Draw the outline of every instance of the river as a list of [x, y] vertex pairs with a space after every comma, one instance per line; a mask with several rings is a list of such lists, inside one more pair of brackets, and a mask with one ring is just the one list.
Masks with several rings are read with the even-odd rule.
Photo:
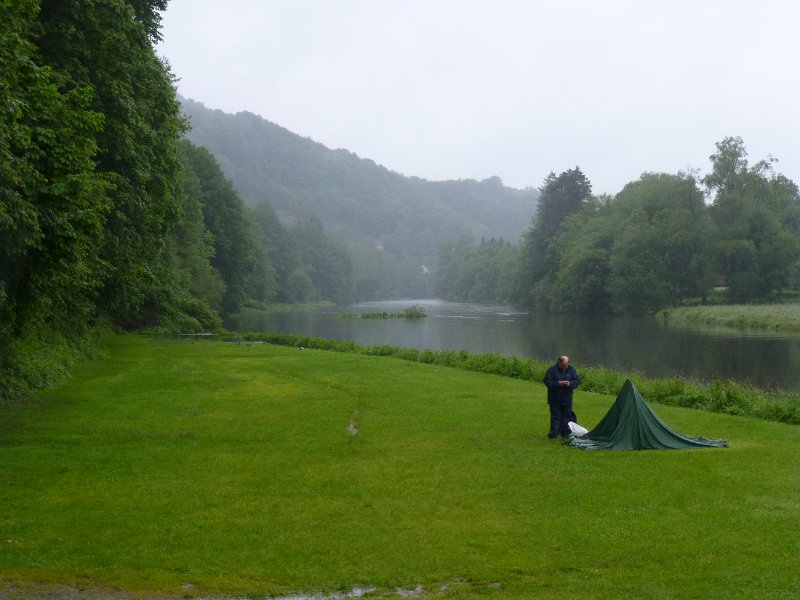
[[[465, 350], [475, 353], [490, 353], [548, 360], [567, 353], [576, 366], [604, 367], [626, 372], [636, 372], [653, 377], [685, 376], [707, 381], [722, 378], [753, 384], [761, 388], [800, 391], [800, 336], [760, 331], [740, 331], [706, 328], [677, 327], [654, 317], [616, 317], [541, 315], [507, 306], [455, 303], [436, 300], [398, 300], [364, 303], [348, 306], [249, 314], [227, 324], [229, 328], [240, 331], [266, 331], [348, 340], [367, 345], [381, 344], [436, 350]], [[413, 305], [420, 305], [429, 317], [415, 320], [344, 318], [345, 313], [398, 312]]]

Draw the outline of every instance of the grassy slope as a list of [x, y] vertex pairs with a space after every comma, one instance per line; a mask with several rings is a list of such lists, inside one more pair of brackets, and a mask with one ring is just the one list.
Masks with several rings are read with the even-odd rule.
[[[585, 453], [545, 439], [547, 412], [543, 385], [391, 359], [263, 345], [170, 342], [124, 337], [112, 340], [109, 358], [81, 365], [70, 381], [34, 396], [25, 407], [0, 409], [0, 581], [88, 584], [162, 593], [281, 594], [374, 587], [383, 592], [422, 585], [432, 597], [586, 598], [792, 598], [800, 596], [797, 562], [800, 554], [800, 441], [798, 427], [664, 406], [656, 407], [663, 420], [686, 434], [729, 439], [731, 449]], [[601, 418], [614, 398], [578, 392], [575, 410], [589, 428]]]

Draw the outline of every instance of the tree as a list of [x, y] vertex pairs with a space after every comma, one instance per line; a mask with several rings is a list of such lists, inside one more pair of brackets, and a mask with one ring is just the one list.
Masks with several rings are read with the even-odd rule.
[[172, 259], [171, 269], [175, 275], [179, 289], [190, 296], [201, 300], [220, 313], [223, 308], [223, 300], [226, 288], [219, 271], [211, 264], [215, 251], [213, 234], [206, 228], [203, 210], [204, 191], [202, 182], [194, 170], [189, 155], [192, 151], [190, 142], [182, 139], [179, 143], [179, 154], [183, 169], [183, 188], [180, 197], [181, 219], [169, 236], [169, 252]]
[[523, 235], [520, 268], [520, 290], [518, 294], [521, 300], [540, 310], [548, 310], [559, 259], [558, 244], [554, 241], [564, 232], [564, 224], [567, 217], [580, 211], [590, 197], [591, 191], [591, 183], [577, 166], [556, 176], [553, 172], [549, 174], [541, 188], [536, 214], [528, 231]]
[[434, 287], [437, 297], [458, 301], [471, 302], [512, 302], [516, 274], [515, 269], [518, 259], [516, 249], [502, 239], [481, 240], [480, 244], [476, 244], [470, 236], [460, 236], [441, 245]]
[[636, 181], [628, 184], [614, 199], [613, 204], [617, 229], [611, 255], [611, 270], [609, 284], [613, 304], [618, 312], [652, 312], [664, 306], [680, 304], [686, 297], [700, 297], [710, 288], [714, 276], [710, 255], [711, 243], [709, 233], [711, 226], [701, 192], [693, 176], [645, 173]]
[[791, 283], [796, 275], [800, 252], [800, 242], [797, 236], [799, 201], [797, 186], [782, 176], [773, 174], [772, 160], [763, 160], [750, 167], [746, 150], [741, 138], [728, 137], [716, 144], [717, 152], [710, 156], [713, 170], [702, 180], [713, 199], [711, 214], [717, 230], [716, 259], [719, 272], [727, 281], [731, 300], [740, 302], [769, 299], [775, 292]]
[[31, 0], [15, 0], [0, 3], [0, 120], [0, 399], [53, 376], [46, 371], [58, 360], [49, 357], [45, 367], [36, 360], [59, 346], [72, 346], [90, 330], [94, 317], [93, 297], [101, 282], [97, 274], [102, 265], [98, 255], [103, 239], [103, 222], [109, 208], [106, 181], [95, 171], [96, 137], [104, 119], [90, 108], [93, 90], [87, 85], [59, 91], [57, 73], [45, 66], [32, 40], [37, 27], [37, 3]]
[[255, 226], [255, 235], [259, 243], [264, 249], [267, 259], [272, 266], [274, 284], [267, 298], [288, 303], [304, 301], [310, 288], [310, 282], [307, 286], [303, 278], [293, 277], [293, 273], [298, 269], [298, 261], [293, 248], [289, 233], [281, 223], [276, 213], [271, 205], [265, 201], [255, 207], [252, 212]]
[[275, 297], [278, 301], [290, 303], [323, 300], [344, 304], [352, 301], [354, 296], [354, 284], [352, 260], [346, 245], [326, 235], [318, 218], [309, 218], [289, 228], [282, 226], [270, 203], [264, 202], [253, 209], [258, 239], [263, 245], [269, 260], [274, 266], [276, 284]]
[[609, 259], [616, 231], [615, 220], [610, 198], [591, 198], [581, 211], [568, 219], [565, 223], [565, 232], [559, 239], [561, 257], [552, 292], [551, 311], [561, 313], [600, 314], [610, 312], [610, 297], [607, 287], [610, 269]]
[[275, 288], [274, 271], [262, 244], [257, 236], [253, 218], [231, 184], [224, 176], [216, 160], [208, 150], [184, 140], [179, 145], [181, 158], [185, 170], [198, 180], [199, 204], [202, 210], [203, 220], [213, 242], [213, 255], [209, 262], [219, 274], [224, 285], [224, 291], [220, 303], [223, 314], [229, 314], [240, 309], [251, 294], [260, 294], [254, 300], [263, 301], [274, 298]]
[[652, 312], [664, 306], [681, 303], [685, 298], [702, 296], [711, 286], [714, 274], [710, 257], [710, 222], [701, 192], [693, 176], [645, 173], [637, 181], [627, 184], [617, 196], [590, 200], [580, 212], [567, 219], [563, 225], [564, 232], [554, 241], [559, 257], [555, 280], [551, 293], [551, 311], [588, 313], [609, 312], [632, 314]]
[[293, 244], [304, 273], [309, 277], [313, 287], [315, 299], [322, 299], [344, 304], [353, 300], [353, 283], [352, 262], [344, 244], [325, 235], [320, 220], [313, 217], [303, 221], [289, 231], [293, 239]]
[[155, 54], [152, 43], [158, 36], [159, 11], [165, 2], [110, 0], [41, 0], [39, 17], [40, 33], [35, 39], [45, 63], [53, 69], [61, 92], [82, 89], [94, 90], [88, 108], [103, 115], [104, 128], [96, 133], [96, 169], [109, 184], [110, 209], [105, 220], [102, 252], [103, 268], [98, 270], [103, 285], [97, 301], [102, 310], [120, 320], [136, 313], [145, 302], [160, 295], [163, 287], [166, 236], [179, 219], [180, 166], [176, 154], [176, 143], [184, 128], [169, 69]]

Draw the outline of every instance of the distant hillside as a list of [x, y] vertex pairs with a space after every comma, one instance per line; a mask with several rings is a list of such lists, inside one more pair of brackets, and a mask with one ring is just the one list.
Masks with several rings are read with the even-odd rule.
[[434, 264], [440, 243], [460, 235], [470, 234], [477, 238], [502, 238], [514, 243], [529, 225], [536, 209], [536, 189], [518, 190], [505, 187], [497, 176], [483, 181], [467, 180], [435, 182], [401, 175], [345, 150], [332, 150], [310, 139], [299, 136], [252, 113], [242, 112], [234, 115], [207, 108], [199, 102], [182, 99], [183, 109], [190, 119], [189, 140], [211, 150], [242, 197], [255, 206], [268, 200], [284, 223], [290, 224], [312, 216], [318, 217], [328, 233], [358, 245], [382, 246], [385, 251], [396, 256]]

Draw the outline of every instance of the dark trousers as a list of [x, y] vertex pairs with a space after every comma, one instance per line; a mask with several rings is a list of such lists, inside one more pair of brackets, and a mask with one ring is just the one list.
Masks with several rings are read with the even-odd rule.
[[549, 402], [550, 414], [550, 426], [549, 437], [555, 437], [559, 435], [566, 437], [572, 434], [568, 424], [571, 419], [572, 411], [572, 400], [564, 402]]

